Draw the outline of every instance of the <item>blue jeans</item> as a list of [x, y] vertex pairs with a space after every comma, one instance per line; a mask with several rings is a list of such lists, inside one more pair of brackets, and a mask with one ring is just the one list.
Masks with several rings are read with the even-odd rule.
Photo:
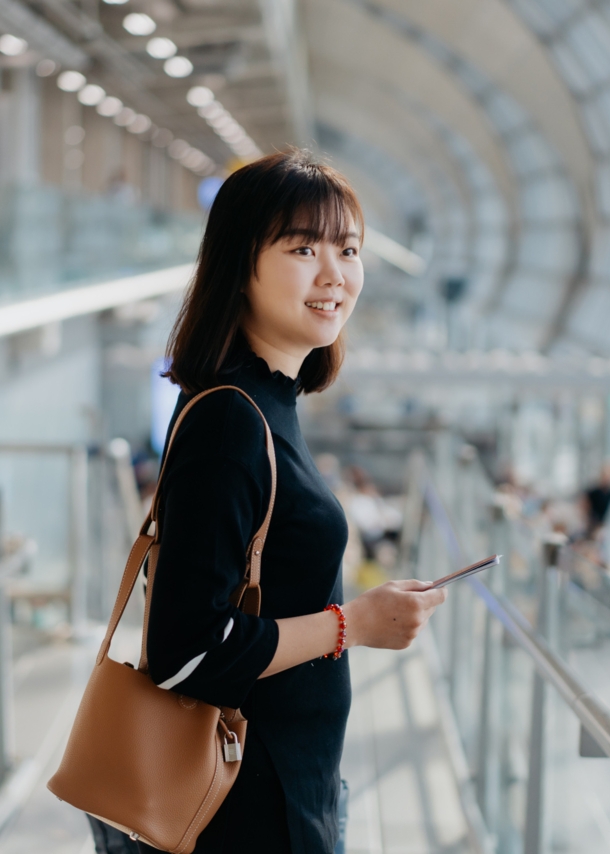
[[338, 810], [339, 826], [339, 831], [340, 835], [335, 848], [334, 854], [345, 854], [346, 831], [348, 811], [349, 788], [346, 781], [342, 779], [340, 783], [340, 790]]

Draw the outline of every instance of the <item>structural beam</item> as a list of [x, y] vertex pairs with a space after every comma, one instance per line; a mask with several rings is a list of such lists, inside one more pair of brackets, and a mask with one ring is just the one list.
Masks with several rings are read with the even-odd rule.
[[3, 30], [26, 40], [30, 46], [45, 56], [64, 66], [76, 69], [84, 69], [89, 63], [89, 58], [87, 54], [63, 35], [49, 23], [16, 0], [0, 0], [0, 26]]
[[0, 308], [0, 337], [7, 336], [79, 316], [95, 313], [185, 289], [193, 272], [193, 265], [187, 264], [114, 280], [108, 282], [66, 290], [42, 297], [8, 305]]
[[303, 34], [303, 29], [299, 24], [297, 6], [295, 0], [259, 0], [271, 56], [284, 80], [286, 98], [294, 136], [294, 140], [285, 140], [300, 145], [311, 145], [314, 138], [312, 111], [310, 99], [307, 54]]

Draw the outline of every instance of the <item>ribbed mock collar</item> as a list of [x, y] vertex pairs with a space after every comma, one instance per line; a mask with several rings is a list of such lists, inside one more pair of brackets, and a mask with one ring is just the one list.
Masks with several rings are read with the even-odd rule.
[[230, 376], [236, 372], [247, 381], [259, 386], [272, 396], [289, 405], [296, 405], [296, 399], [300, 386], [300, 378], [293, 379], [279, 370], [271, 371], [265, 359], [255, 354], [241, 330], [237, 335], [230, 356], [222, 373]]

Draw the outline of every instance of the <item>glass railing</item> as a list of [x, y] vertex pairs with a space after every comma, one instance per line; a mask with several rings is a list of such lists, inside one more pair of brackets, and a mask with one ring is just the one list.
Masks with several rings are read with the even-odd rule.
[[507, 516], [504, 498], [496, 494], [474, 451], [456, 436], [438, 435], [432, 460], [421, 454], [412, 459], [405, 548], [410, 573], [422, 578], [437, 577], [495, 551], [504, 555], [502, 564], [473, 580], [452, 586], [447, 604], [436, 613], [432, 622], [434, 643], [452, 715], [467, 768], [466, 798], [481, 820], [479, 828], [480, 850], [502, 854], [601, 854], [610, 850], [610, 807], [606, 793], [610, 788], [610, 711], [610, 673], [608, 651], [610, 640], [610, 612], [605, 603], [605, 577], [598, 567], [586, 566], [586, 584], [573, 568], [581, 556], [566, 548], [557, 534], [539, 535], [518, 519]]
[[0, 305], [49, 293], [57, 290], [191, 262], [196, 258], [203, 228], [203, 215], [196, 212], [158, 210], [146, 204], [140, 204], [120, 193], [101, 195], [67, 192], [52, 186], [6, 187], [0, 189]]
[[105, 622], [110, 613], [126, 557], [145, 514], [134, 477], [128, 442], [118, 439], [106, 446], [95, 446], [30, 443], [0, 443], [0, 500], [4, 532], [10, 538], [26, 537], [36, 545], [19, 573], [11, 579], [9, 590], [14, 621], [50, 634], [78, 634], [85, 630], [89, 620]]

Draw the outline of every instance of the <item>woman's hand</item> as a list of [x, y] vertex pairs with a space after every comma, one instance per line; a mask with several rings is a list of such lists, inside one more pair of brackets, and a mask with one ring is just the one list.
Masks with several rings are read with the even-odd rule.
[[[439, 604], [446, 600], [446, 589], [429, 590], [430, 582], [409, 580], [388, 582], [365, 593], [343, 606], [347, 621], [346, 647], [359, 645], [392, 649], [403, 649], [409, 646]], [[260, 677], [264, 678], [331, 652], [336, 648], [338, 633], [337, 615], [329, 610], [314, 614], [277, 620], [279, 631], [279, 643], [272, 662]]]
[[357, 645], [398, 650], [408, 647], [426, 624], [438, 605], [442, 604], [447, 596], [447, 588], [429, 589], [431, 582], [412, 580], [390, 581], [370, 590], [343, 606], [347, 621], [346, 647]]

